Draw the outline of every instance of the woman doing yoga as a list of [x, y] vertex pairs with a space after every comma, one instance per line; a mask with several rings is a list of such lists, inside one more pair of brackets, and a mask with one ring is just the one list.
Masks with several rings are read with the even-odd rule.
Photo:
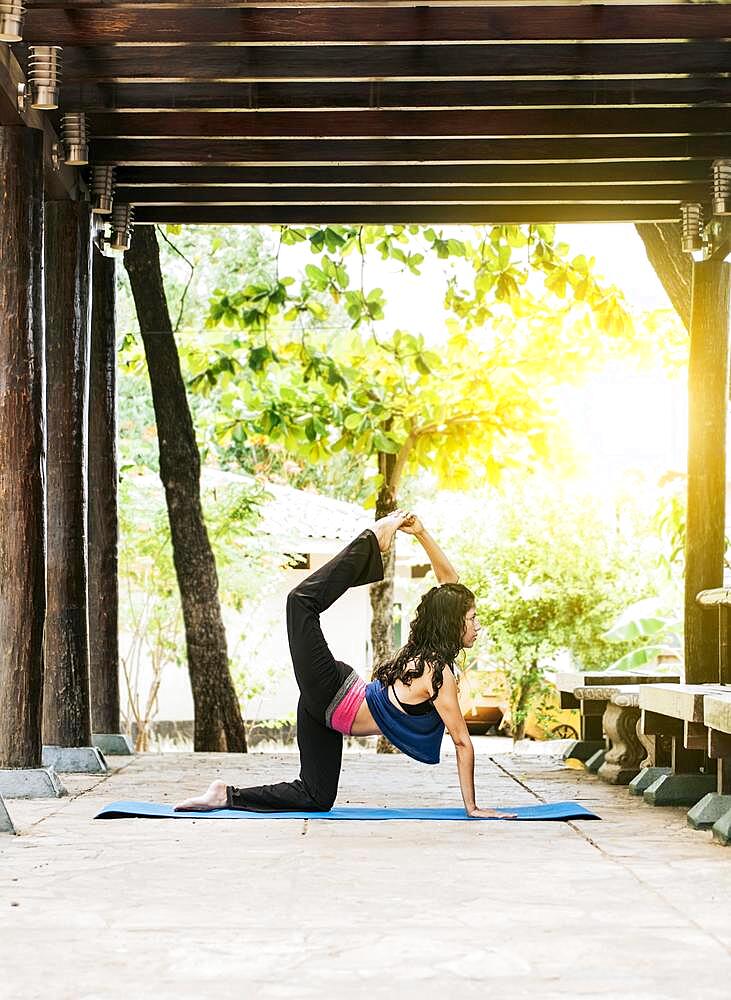
[[[240, 789], [215, 780], [203, 795], [177, 804], [176, 811], [200, 811], [224, 808], [258, 811], [329, 811], [335, 801], [341, 767], [343, 735], [384, 735], [398, 748], [419, 762], [438, 764], [445, 726], [455, 744], [459, 782], [467, 814], [477, 818], [511, 819], [513, 814], [477, 808], [474, 786], [474, 750], [458, 701], [453, 665], [460, 649], [472, 647], [479, 633], [474, 596], [459, 580], [450, 562], [416, 516], [399, 509], [362, 532], [338, 554], [295, 587], [287, 597], [287, 627], [294, 672], [300, 691], [297, 713], [297, 735], [301, 767], [298, 780]], [[350, 588], [372, 583], [383, 579], [382, 554], [391, 546], [397, 528], [416, 537], [424, 547], [439, 583], [421, 598], [406, 644], [390, 659], [376, 667], [373, 680], [367, 685], [350, 665], [334, 659], [321, 630], [320, 615]]]

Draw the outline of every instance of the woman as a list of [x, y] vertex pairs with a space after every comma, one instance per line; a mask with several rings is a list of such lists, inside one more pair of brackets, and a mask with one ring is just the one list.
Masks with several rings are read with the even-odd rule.
[[[290, 650], [300, 694], [297, 712], [297, 736], [302, 770], [296, 781], [244, 788], [229, 786], [217, 779], [202, 796], [186, 800], [175, 806], [176, 811], [228, 808], [257, 811], [328, 811], [336, 797], [341, 766], [343, 735], [384, 735], [407, 755], [426, 763], [437, 763], [445, 726], [455, 743], [460, 789], [469, 817], [509, 819], [513, 815], [476, 807], [474, 785], [474, 751], [459, 704], [452, 664], [460, 649], [473, 646], [480, 631], [473, 594], [461, 584], [451, 564], [416, 516], [399, 509], [365, 530], [329, 562], [310, 575], [288, 594], [287, 621]], [[375, 668], [373, 681], [367, 685], [349, 665], [334, 659], [322, 634], [319, 616], [350, 588], [383, 579], [382, 553], [390, 548], [397, 528], [416, 537], [425, 549], [439, 584], [421, 598], [406, 644], [393, 658]]]

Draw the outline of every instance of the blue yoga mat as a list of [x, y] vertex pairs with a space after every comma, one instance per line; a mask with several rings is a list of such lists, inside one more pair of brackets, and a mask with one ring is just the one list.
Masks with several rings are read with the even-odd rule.
[[[334, 808], [327, 812], [257, 812], [222, 808], [210, 811], [197, 812], [191, 811], [175, 812], [172, 806], [163, 804], [128, 801], [118, 801], [106, 806], [96, 815], [95, 819], [109, 819], [126, 817], [191, 819], [260, 819], [364, 820], [369, 821], [398, 820], [473, 821], [462, 808], [414, 808], [400, 809], [357, 807], [346, 807]], [[515, 820], [548, 820], [599, 819], [599, 817], [574, 801], [501, 808], [500, 812], [517, 813]]]

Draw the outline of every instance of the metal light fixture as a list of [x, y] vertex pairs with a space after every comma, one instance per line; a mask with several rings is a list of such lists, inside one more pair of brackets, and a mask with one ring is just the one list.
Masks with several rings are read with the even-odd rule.
[[128, 250], [130, 246], [133, 223], [134, 209], [132, 205], [121, 203], [114, 203], [111, 215], [111, 235], [109, 239], [109, 246], [111, 250], [121, 252]]
[[61, 121], [61, 130], [65, 153], [65, 163], [70, 166], [81, 166], [87, 164], [89, 155], [85, 114], [82, 112], [63, 114]]
[[713, 187], [713, 199], [712, 206], [714, 215], [721, 216], [731, 216], [731, 160], [715, 160], [712, 165]]
[[19, 0], [6, 0], [6, 2], [0, 2], [0, 41], [10, 43], [20, 42], [22, 34], [24, 15], [24, 3]]
[[698, 203], [683, 203], [681, 207], [682, 241], [682, 251], [693, 256], [694, 261], [702, 259], [704, 246], [703, 231], [703, 216], [702, 205]]
[[58, 46], [39, 46], [29, 46], [28, 65], [28, 80], [30, 87], [30, 103], [32, 108], [43, 110], [49, 110], [56, 109], [59, 104], [59, 86], [61, 71], [61, 58], [62, 48]]
[[114, 165], [93, 166], [91, 177], [92, 212], [96, 214], [107, 215], [112, 212], [114, 177]]

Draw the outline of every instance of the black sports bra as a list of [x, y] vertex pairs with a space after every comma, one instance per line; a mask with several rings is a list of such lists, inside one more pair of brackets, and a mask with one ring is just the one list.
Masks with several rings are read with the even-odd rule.
[[433, 704], [433, 697], [424, 702], [413, 704], [407, 704], [402, 702], [396, 693], [394, 685], [390, 685], [397, 702], [403, 709], [406, 714], [416, 716], [426, 715], [430, 712], [435, 710]]

